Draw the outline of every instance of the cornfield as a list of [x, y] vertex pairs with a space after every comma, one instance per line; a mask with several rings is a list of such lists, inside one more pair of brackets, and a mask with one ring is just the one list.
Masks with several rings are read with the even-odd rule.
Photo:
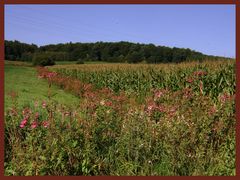
[[85, 83], [91, 83], [97, 88], [107, 87], [116, 92], [124, 91], [129, 94], [134, 93], [137, 95], [146, 95], [152, 89], [159, 89], [166, 88], [175, 91], [188, 87], [194, 89], [195, 92], [199, 93], [201, 89], [199, 87], [200, 83], [203, 86], [202, 91], [204, 95], [208, 95], [215, 99], [217, 98], [219, 94], [226, 92], [230, 94], [234, 94], [236, 85], [235, 72], [235, 62], [218, 61], [218, 62], [193, 63], [170, 64], [152, 65], [144, 65], [140, 64], [136, 65], [126, 64], [104, 64], [99, 65], [95, 64], [81, 65], [63, 65], [54, 66], [51, 70], [63, 75], [75, 78]]

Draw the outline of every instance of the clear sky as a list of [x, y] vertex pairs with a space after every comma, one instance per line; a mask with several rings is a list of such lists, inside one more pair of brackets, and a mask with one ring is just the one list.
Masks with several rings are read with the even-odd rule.
[[172, 47], [188, 48], [205, 53], [205, 54], [222, 56], [235, 57], [235, 5], [5, 5], [5, 40], [18, 40], [22, 42], [40, 45], [52, 44], [70, 42], [93, 42], [100, 41], [109, 42], [124, 41], [144, 43], [152, 43], [156, 45], [162, 45]]

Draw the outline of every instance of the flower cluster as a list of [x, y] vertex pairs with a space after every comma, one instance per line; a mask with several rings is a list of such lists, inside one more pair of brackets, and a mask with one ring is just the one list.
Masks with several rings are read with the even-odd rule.
[[[26, 127], [28, 123], [32, 129], [34, 129], [41, 125], [44, 127], [48, 127], [49, 126], [49, 122], [47, 120], [42, 122], [41, 124], [40, 121], [40, 114], [41, 113], [37, 112], [34, 114], [31, 109], [27, 107], [28, 108], [24, 108], [22, 111], [23, 118], [21, 122], [20, 123], [19, 127], [22, 128]], [[46, 104], [46, 101], [43, 101], [43, 104]], [[45, 108], [45, 106], [42, 106], [42, 108]]]
[[38, 75], [39, 73], [38, 78], [43, 79], [44, 78], [48, 78], [49, 79], [54, 77], [58, 75], [57, 74], [56, 72], [51, 72], [46, 69], [47, 68], [42, 67], [38, 67], [37, 71], [38, 69]]
[[232, 96], [229, 94], [225, 92], [224, 94], [223, 92], [223, 94], [219, 96], [219, 99], [221, 103], [226, 103], [226, 102], [235, 98], [235, 95], [232, 95]]
[[29, 117], [25, 117], [21, 122], [20, 124], [20, 128], [24, 128], [27, 124]]
[[193, 75], [196, 76], [203, 76], [207, 75], [207, 72], [203, 71], [197, 71], [193, 72]]

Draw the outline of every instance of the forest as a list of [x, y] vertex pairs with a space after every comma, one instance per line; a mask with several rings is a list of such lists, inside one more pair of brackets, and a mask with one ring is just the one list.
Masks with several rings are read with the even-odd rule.
[[59, 61], [77, 61], [83, 63], [87, 61], [102, 61], [106, 62], [133, 63], [178, 63], [186, 61], [196, 61], [224, 59], [229, 59], [228, 58], [203, 54], [203, 53], [192, 50], [188, 48], [180, 48], [174, 47], [172, 48], [164, 46], [157, 46], [153, 44], [147, 44], [133, 43], [124, 41], [116, 42], [106, 42], [84, 43], [73, 43], [71, 42], [67, 43], [53, 44], [42, 46], [38, 46], [34, 44], [29, 44], [20, 42], [16, 40], [12, 41], [5, 40], [5, 58], [6, 60], [34, 62], [40, 59], [51, 59], [52, 62]]

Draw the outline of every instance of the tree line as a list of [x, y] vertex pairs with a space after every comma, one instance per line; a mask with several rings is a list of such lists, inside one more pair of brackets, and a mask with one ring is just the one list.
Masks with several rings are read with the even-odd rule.
[[150, 63], [171, 63], [169, 62], [177, 63], [185, 61], [201, 61], [205, 59], [217, 59], [222, 58], [217, 56], [212, 56], [206, 55], [200, 52], [195, 51], [188, 48], [178, 48], [174, 47], [172, 48], [164, 46], [157, 46], [153, 44], [144, 44], [127, 42], [123, 41], [119, 42], [107, 42], [85, 43], [74, 43], [70, 42], [68, 43], [52, 44], [38, 47], [37, 45], [24, 43], [17, 41], [9, 41], [5, 40], [5, 60], [19, 60], [24, 61], [35, 62], [48, 59], [48, 61], [54, 62], [57, 61], [77, 61], [81, 62], [90, 61], [120, 62], [137, 63], [141, 62]]

